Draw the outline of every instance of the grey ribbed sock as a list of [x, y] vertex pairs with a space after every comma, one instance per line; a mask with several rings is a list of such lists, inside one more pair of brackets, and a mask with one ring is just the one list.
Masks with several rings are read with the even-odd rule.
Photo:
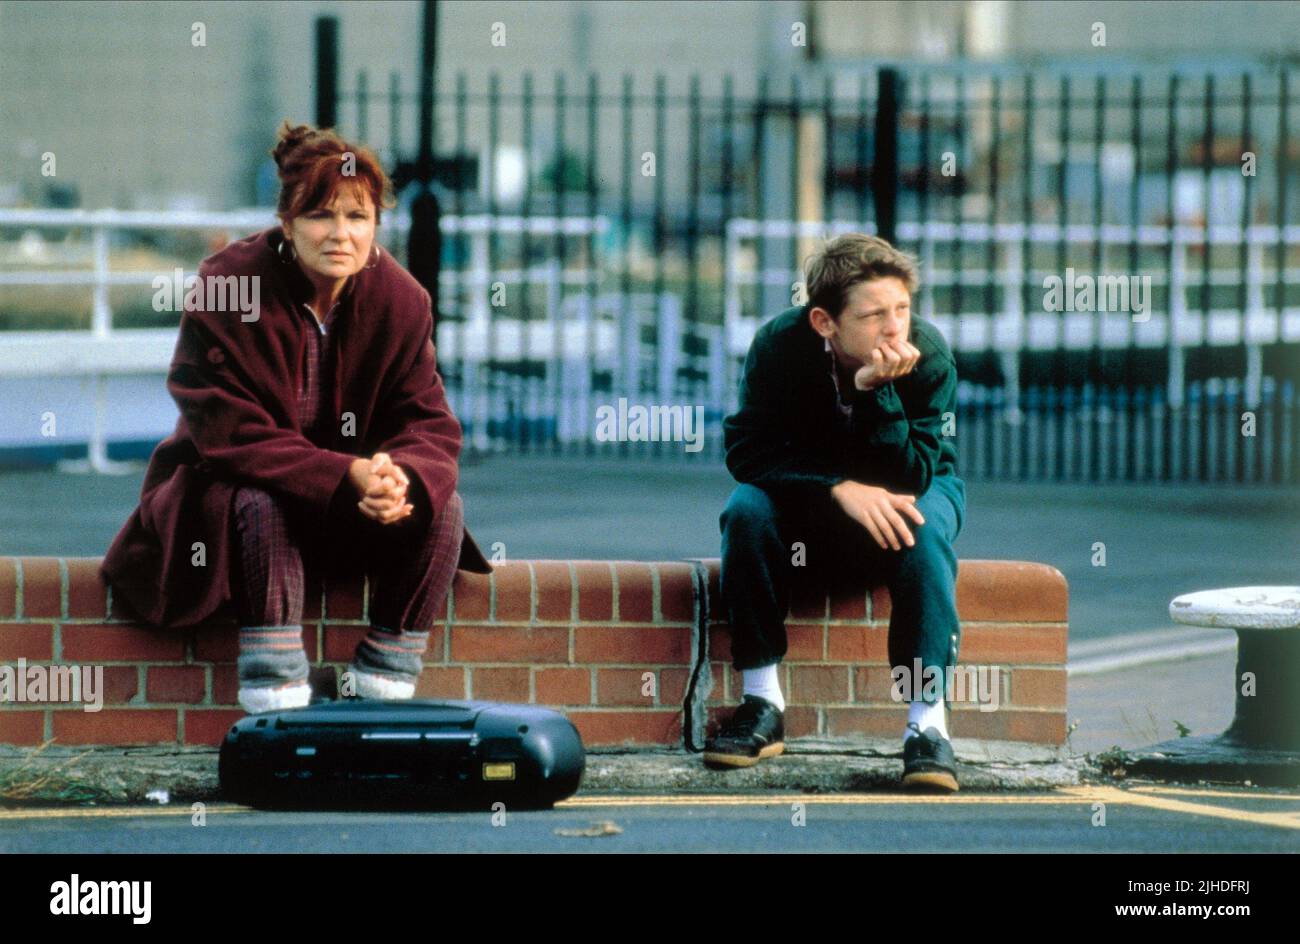
[[427, 648], [429, 632], [398, 632], [372, 627], [367, 635], [357, 647], [354, 663], [359, 669], [411, 681], [417, 681], [423, 668], [423, 655]]
[[287, 683], [308, 680], [309, 666], [302, 640], [303, 629], [300, 623], [296, 625], [241, 627], [239, 637], [238, 676], [241, 687], [250, 688], [283, 686]]

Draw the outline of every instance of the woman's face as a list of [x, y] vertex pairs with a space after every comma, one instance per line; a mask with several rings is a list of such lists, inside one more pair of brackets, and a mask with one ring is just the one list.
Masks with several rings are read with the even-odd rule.
[[340, 187], [330, 204], [303, 213], [282, 227], [286, 237], [292, 241], [300, 265], [311, 280], [319, 285], [340, 284], [365, 266], [369, 260], [376, 229], [374, 206], [369, 194], [362, 187]]

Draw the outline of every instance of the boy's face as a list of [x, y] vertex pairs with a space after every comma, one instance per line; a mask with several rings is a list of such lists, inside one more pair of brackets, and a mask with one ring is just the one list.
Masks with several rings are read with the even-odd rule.
[[906, 341], [909, 335], [910, 323], [910, 295], [903, 281], [897, 277], [890, 276], [857, 283], [850, 288], [844, 308], [836, 320], [824, 308], [814, 307], [809, 314], [811, 324], [818, 334], [828, 339], [839, 363], [846, 368], [857, 368], [871, 363], [871, 351], [892, 341]]

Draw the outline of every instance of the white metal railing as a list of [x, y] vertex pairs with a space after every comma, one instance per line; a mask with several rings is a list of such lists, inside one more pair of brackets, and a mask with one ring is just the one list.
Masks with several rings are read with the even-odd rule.
[[[89, 229], [90, 267], [55, 269], [0, 269], [0, 286], [87, 286], [92, 294], [92, 314], [90, 330], [0, 331], [0, 379], [39, 376], [86, 376], [94, 379], [95, 410], [86, 459], [60, 464], [64, 469], [122, 473], [136, 464], [110, 461], [107, 456], [105, 378], [115, 375], [166, 372], [174, 352], [177, 329], [115, 329], [109, 289], [118, 286], [152, 286], [159, 275], [155, 270], [113, 271], [109, 235], [115, 231], [193, 230], [223, 232], [231, 239], [275, 225], [277, 218], [269, 208], [223, 212], [26, 209], [0, 208], [0, 229], [82, 228]], [[564, 285], [600, 285], [600, 271], [549, 264], [512, 268], [487, 268], [493, 234], [593, 237], [609, 230], [607, 217], [496, 216], [480, 215], [442, 215], [439, 226], [444, 234], [468, 234], [472, 246], [469, 270], [445, 269], [444, 293], [468, 302], [469, 319], [440, 338], [445, 358], [471, 362], [493, 356], [516, 357], [525, 351], [554, 352], [560, 357], [581, 358], [594, 355], [586, 339], [610, 357], [617, 342], [617, 331], [597, 326], [562, 324], [561, 305]], [[487, 288], [496, 281], [512, 284], [528, 282], [546, 287], [546, 317], [523, 326], [518, 320], [489, 316]], [[395, 246], [410, 227], [409, 212], [389, 213], [379, 231], [380, 241]]]
[[[921, 246], [923, 308], [956, 350], [997, 350], [1012, 395], [1018, 385], [1018, 353], [1025, 350], [1085, 350], [1096, 344], [1109, 349], [1167, 347], [1169, 354], [1169, 403], [1175, 407], [1184, 401], [1184, 349], [1206, 343], [1213, 345], [1245, 344], [1247, 355], [1246, 397], [1251, 406], [1259, 403], [1263, 344], [1300, 339], [1300, 307], [1264, 306], [1264, 288], [1276, 284], [1278, 271], [1264, 267], [1265, 252], [1281, 245], [1286, 249], [1300, 240], [1300, 225], [1213, 226], [1142, 226], [1038, 223], [918, 222], [899, 222], [898, 243]], [[1168, 271], [1140, 271], [1123, 275], [1151, 276], [1151, 285], [1167, 289], [1169, 311], [1148, 310], [1140, 321], [1128, 317], [1101, 319], [1096, 312], [1024, 311], [1024, 289], [1039, 295], [1045, 276], [1064, 276], [1060, 271], [1026, 269], [1022, 252], [1024, 245], [1056, 247], [1063, 241], [1072, 247], [1101, 244], [1104, 251], [1119, 251], [1130, 245], [1167, 247]], [[804, 276], [796, 267], [747, 267], [741, 263], [754, 239], [828, 238], [845, 232], [872, 231], [870, 226], [858, 221], [735, 220], [728, 220], [725, 237], [723, 334], [728, 366], [727, 390], [734, 390], [733, 376], [758, 327], [772, 312], [744, 312], [743, 290], [749, 286], [782, 286], [787, 290]], [[1247, 246], [1246, 269], [1211, 269], [1208, 281], [1211, 286], [1245, 284], [1247, 310], [1215, 308], [1205, 313], [1188, 307], [1185, 294], [1203, 284], [1199, 261], [1189, 259], [1191, 249], [1208, 241], [1210, 245]], [[1001, 290], [1002, 311], [992, 316], [984, 311], [936, 312], [935, 288], [962, 285], [966, 300], [983, 300], [982, 290], [992, 283]], [[962, 242], [970, 266], [957, 271], [935, 265], [939, 247]], [[1001, 265], [991, 270], [982, 263], [991, 242], [997, 250]], [[1284, 284], [1300, 282], [1300, 269], [1282, 269]], [[1106, 268], [1091, 275], [1116, 274]]]
[[[981, 311], [930, 315], [957, 349], [999, 350], [1014, 395], [1019, 350], [1091, 347], [1095, 338], [1105, 346], [1169, 346], [1171, 406], [1182, 402], [1183, 348], [1201, 343], [1238, 343], [1243, 322], [1241, 311], [1187, 312], [1183, 295], [1202, 283], [1199, 262], [1189, 261], [1190, 247], [1204, 242], [1207, 232], [1199, 226], [1143, 227], [1004, 223], [901, 222], [899, 242], [921, 245], [925, 312], [934, 312], [934, 287], [960, 283], [975, 300], [991, 282], [1000, 288], [1004, 309], [992, 317]], [[657, 389], [661, 398], [671, 396], [685, 327], [671, 295], [636, 300], [598, 295], [606, 304], [569, 304], [589, 293], [564, 293], [569, 286], [602, 287], [602, 268], [562, 267], [554, 260], [521, 268], [488, 267], [494, 234], [592, 237], [609, 231], [606, 217], [445, 216], [441, 217], [442, 232], [470, 237], [470, 257], [465, 269], [444, 268], [442, 294], [466, 319], [445, 322], [439, 335], [440, 355], [449, 363], [476, 365], [496, 358], [602, 362], [614, 367], [617, 387], [635, 393], [641, 352], [638, 309], [656, 324]], [[176, 329], [114, 329], [108, 289], [123, 285], [151, 286], [157, 271], [113, 271], [109, 235], [116, 230], [208, 230], [238, 237], [276, 223], [268, 208], [218, 213], [157, 211], [0, 209], [0, 230], [79, 227], [89, 229], [89, 267], [35, 271], [0, 270], [0, 286], [87, 286], [93, 297], [90, 331], [0, 331], [0, 377], [85, 376], [95, 380], [95, 412], [86, 467], [107, 472], [126, 466], [106, 459], [105, 377], [125, 374], [166, 372], [174, 349]], [[1172, 311], [1150, 311], [1147, 321], [1097, 318], [1096, 314], [1023, 311], [1024, 281], [1061, 273], [1024, 271], [1022, 245], [1057, 245], [1062, 239], [1071, 244], [1168, 246], [1168, 270], [1151, 273], [1154, 284], [1171, 289]], [[809, 222], [733, 219], [725, 227], [724, 314], [721, 325], [695, 325], [706, 343], [711, 407], [726, 408], [736, 392], [735, 373], [759, 324], [773, 313], [743, 311], [743, 289], [756, 285], [789, 285], [803, 276], [796, 269], [744, 264], [753, 241], [760, 238], [818, 237], [865, 229], [858, 221]], [[1300, 308], [1264, 309], [1264, 291], [1278, 276], [1263, 265], [1267, 250], [1300, 241], [1300, 226], [1215, 226], [1208, 227], [1209, 243], [1247, 246], [1246, 270], [1210, 273], [1211, 285], [1246, 283], [1247, 397], [1257, 401], [1263, 344], [1300, 337]], [[513, 285], [527, 281], [545, 287], [544, 317], [524, 321], [492, 314], [488, 297], [495, 281]], [[487, 391], [468, 369], [460, 395], [465, 413], [481, 419]], [[938, 249], [960, 241], [974, 264], [959, 271], [936, 267]], [[379, 239], [394, 246], [409, 229], [409, 213], [388, 213]], [[1000, 267], [990, 271], [981, 264], [990, 242], [999, 249]], [[1282, 281], [1294, 284], [1300, 271], [1283, 270]]]

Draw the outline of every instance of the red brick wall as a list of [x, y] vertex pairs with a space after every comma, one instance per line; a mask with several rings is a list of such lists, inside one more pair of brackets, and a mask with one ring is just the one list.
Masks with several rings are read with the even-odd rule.
[[[739, 698], [739, 676], [729, 668], [727, 628], [716, 616], [718, 562], [517, 561], [500, 564], [492, 575], [458, 574], [440, 626], [432, 633], [417, 696], [543, 703], [563, 711], [574, 721], [588, 746], [700, 744], [706, 718]], [[53, 663], [104, 666], [104, 709], [93, 713], [71, 703], [0, 704], [0, 744], [36, 745], [51, 737], [61, 744], [165, 743], [214, 746], [241, 712], [236, 703], [237, 626], [217, 623], [195, 631], [159, 632], [129, 622], [97, 578], [99, 558], [0, 558], [0, 665]], [[993, 713], [957, 707], [953, 734], [1059, 744], [1065, 734], [1066, 587], [1060, 572], [1040, 564], [965, 560], [958, 576], [958, 607], [963, 621], [962, 660], [1009, 665], [1012, 700]], [[783, 668], [790, 734], [901, 734], [906, 708], [891, 701], [885, 652], [888, 592], [829, 588], [794, 602], [790, 624], [790, 652]], [[324, 588], [309, 574], [304, 640], [314, 671], [344, 670], [368, 623], [362, 578]], [[697, 580], [715, 609], [708, 623], [713, 692], [698, 708], [686, 702], [697, 651]]]
[[[1012, 561], [960, 561], [957, 584], [957, 607], [962, 626], [958, 665], [998, 666], [996, 677], [1008, 679], [999, 690], [997, 710], [983, 711], [974, 703], [953, 704], [951, 736], [1060, 745], [1066, 734], [1067, 585], [1059, 571], [1046, 565]], [[788, 652], [780, 667], [782, 691], [787, 701], [786, 730], [788, 736], [902, 736], [907, 718], [907, 704], [892, 700], [887, 644], [890, 609], [888, 589], [805, 584], [793, 594], [787, 628]], [[741, 675], [730, 666], [730, 633], [720, 606], [716, 560], [709, 563], [711, 693], [705, 701], [709, 725], [741, 697]]]

